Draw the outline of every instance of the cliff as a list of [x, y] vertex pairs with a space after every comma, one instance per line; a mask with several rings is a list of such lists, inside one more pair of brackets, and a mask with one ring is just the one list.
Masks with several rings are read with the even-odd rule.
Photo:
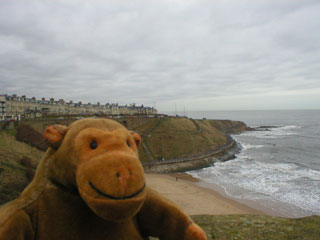
[[[204, 154], [218, 150], [222, 146], [228, 143], [227, 135], [239, 133], [248, 129], [245, 123], [239, 121], [223, 120], [195, 120], [187, 118], [177, 118], [173, 117], [159, 118], [133, 117], [126, 117], [128, 118], [114, 119], [125, 125], [128, 129], [136, 131], [142, 136], [143, 144], [139, 152], [141, 161], [146, 162], [177, 159]], [[49, 125], [56, 124], [63, 124], [68, 125], [75, 119], [47, 119], [37, 121], [31, 120], [25, 121], [24, 124], [30, 126], [40, 133]]]
[[226, 134], [238, 134], [244, 131], [250, 130], [245, 123], [240, 121], [224, 120], [205, 120], [202, 122], [205, 122], [209, 124], [213, 127]]
[[[146, 165], [151, 162], [176, 161], [174, 164], [162, 164], [151, 167], [145, 167], [146, 171], [165, 172], [182, 171], [210, 166], [219, 157], [221, 161], [225, 157], [232, 157], [237, 148], [226, 134], [231, 133], [237, 133], [247, 128], [245, 124], [240, 122], [224, 120], [194, 120], [186, 118], [152, 118], [130, 117], [123, 119], [116, 119], [130, 129], [138, 132], [142, 137], [143, 143], [139, 151], [141, 162]], [[54, 124], [69, 124], [75, 119], [42, 119], [40, 120], [27, 120], [19, 123], [19, 125], [16, 129], [1, 131], [0, 140], [0, 204], [12, 199], [18, 196], [20, 192], [28, 183], [32, 179], [33, 173], [43, 153], [45, 143], [43, 141], [40, 133], [44, 130], [46, 126]], [[219, 153], [214, 154], [215, 158], [212, 157], [213, 153]]]
[[211, 152], [217, 151], [222, 146], [228, 144], [229, 139], [228, 139], [227, 135], [241, 132], [247, 130], [247, 126], [243, 122], [224, 120], [196, 120], [185, 118], [164, 118], [162, 119], [155, 119], [144, 122], [137, 126], [137, 121], [142, 121], [144, 120], [132, 119], [127, 121], [127, 127], [136, 131], [143, 136], [143, 146], [140, 150], [140, 157], [142, 162], [165, 161], [185, 158], [189, 158], [195, 156], [205, 155]]

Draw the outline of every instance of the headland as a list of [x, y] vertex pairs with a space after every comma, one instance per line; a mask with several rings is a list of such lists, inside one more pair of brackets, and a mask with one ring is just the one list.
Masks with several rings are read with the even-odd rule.
[[[231, 199], [216, 191], [200, 184], [199, 180], [192, 177], [190, 175], [172, 172], [194, 169], [212, 164], [216, 161], [224, 161], [232, 157], [239, 149], [236, 143], [227, 135], [239, 133], [248, 129], [243, 122], [223, 120], [196, 120], [185, 118], [155, 117], [140, 117], [133, 116], [125, 118], [116, 118], [126, 127], [139, 133], [144, 139], [139, 153], [142, 163], [146, 166], [158, 166], [170, 165], [165, 169], [158, 169], [152, 173], [146, 173], [146, 183], [174, 202], [194, 219], [206, 232], [210, 239], [294, 239], [318, 239], [320, 218], [316, 216], [300, 219], [288, 219], [272, 217], [273, 214], [264, 209], [255, 208]], [[67, 125], [76, 120], [72, 118], [26, 120], [14, 124], [13, 128], [2, 129], [0, 140], [0, 205], [17, 197], [32, 178], [36, 167], [46, 148], [45, 144], [42, 140], [41, 133], [47, 125], [58, 124]], [[189, 166], [184, 166], [185, 163], [193, 163]], [[146, 172], [152, 172], [153, 169], [146, 169]], [[155, 172], [162, 172], [162, 174], [154, 173]]]

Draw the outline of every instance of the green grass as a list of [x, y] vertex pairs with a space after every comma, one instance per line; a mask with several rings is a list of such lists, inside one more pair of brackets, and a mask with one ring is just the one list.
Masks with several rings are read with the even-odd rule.
[[9, 129], [5, 130], [5, 132], [7, 135], [15, 137], [17, 133], [16, 129], [14, 127], [13, 129]]
[[[190, 155], [196, 155], [217, 149], [220, 146], [226, 143], [226, 139], [223, 132], [226, 131], [232, 131], [229, 129], [239, 129], [238, 122], [233, 121], [193, 120], [195, 121], [185, 118], [166, 118], [162, 119], [156, 118], [149, 118], [129, 117], [124, 119], [116, 119], [120, 122], [126, 121], [126, 125], [128, 129], [138, 132], [143, 138], [143, 140], [148, 147], [154, 159], [159, 160], [163, 158], [170, 159], [187, 157]], [[43, 132], [46, 127], [53, 124], [62, 124], [67, 125], [74, 121], [73, 119], [65, 119], [61, 120], [53, 119], [46, 119], [41, 121], [33, 120], [25, 120], [23, 123], [31, 126], [39, 132]], [[140, 158], [142, 162], [150, 161], [150, 159], [144, 148], [140, 147], [139, 152]], [[200, 131], [196, 127], [200, 126]]]
[[235, 239], [240, 240], [320, 240], [320, 216], [314, 216], [297, 219], [288, 219], [268, 216], [246, 215], [223, 215], [219, 216], [201, 215], [191, 217], [206, 231], [209, 239], [224, 240], [231, 240]]
[[29, 180], [27, 177], [27, 168], [21, 165], [20, 160], [24, 157], [28, 157], [31, 161], [33, 166], [36, 166], [43, 155], [43, 152], [36, 149], [24, 143], [18, 142], [12, 134], [10, 134], [6, 131], [0, 131], [0, 204], [4, 203], [8, 201], [16, 198], [29, 182]]
[[187, 157], [190, 155], [194, 155], [203, 153], [217, 149], [220, 146], [226, 143], [226, 138], [221, 132], [214, 128], [208, 125], [201, 124], [201, 122], [197, 122], [201, 129], [200, 133], [196, 127], [194, 123], [189, 119], [185, 118], [168, 118], [163, 120], [159, 126], [146, 140], [156, 159], [160, 159], [163, 157], [166, 159], [178, 158]]

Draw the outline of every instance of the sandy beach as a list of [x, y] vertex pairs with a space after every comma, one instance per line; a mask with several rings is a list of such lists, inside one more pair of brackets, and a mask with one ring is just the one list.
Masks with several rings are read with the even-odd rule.
[[262, 214], [267, 215], [264, 212], [256, 210], [236, 201], [223, 196], [219, 192], [196, 185], [199, 180], [187, 174], [146, 174], [147, 185], [158, 191], [169, 199], [174, 202], [188, 214], [191, 215], [203, 214], [218, 215], [241, 214]]

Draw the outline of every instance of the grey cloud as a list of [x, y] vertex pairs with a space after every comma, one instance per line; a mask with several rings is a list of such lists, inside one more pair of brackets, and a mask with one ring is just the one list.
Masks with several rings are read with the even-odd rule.
[[320, 7], [319, 1], [277, 0], [253, 1], [245, 0], [211, 1], [207, 0], [187, 1], [77, 1], [73, 0], [59, 1], [37, 1], [3, 0], [0, 4], [0, 71], [1, 93], [16, 94], [40, 97], [52, 97], [103, 103], [108, 102], [151, 104], [155, 102], [163, 109], [167, 109], [172, 103], [185, 101], [189, 103], [191, 108], [196, 109], [195, 102], [205, 104], [207, 109], [216, 107], [207, 100], [234, 96], [234, 110], [243, 106], [237, 105], [237, 96], [262, 94], [268, 91], [285, 91], [290, 90], [320, 88], [319, 74], [320, 40], [318, 14]]

